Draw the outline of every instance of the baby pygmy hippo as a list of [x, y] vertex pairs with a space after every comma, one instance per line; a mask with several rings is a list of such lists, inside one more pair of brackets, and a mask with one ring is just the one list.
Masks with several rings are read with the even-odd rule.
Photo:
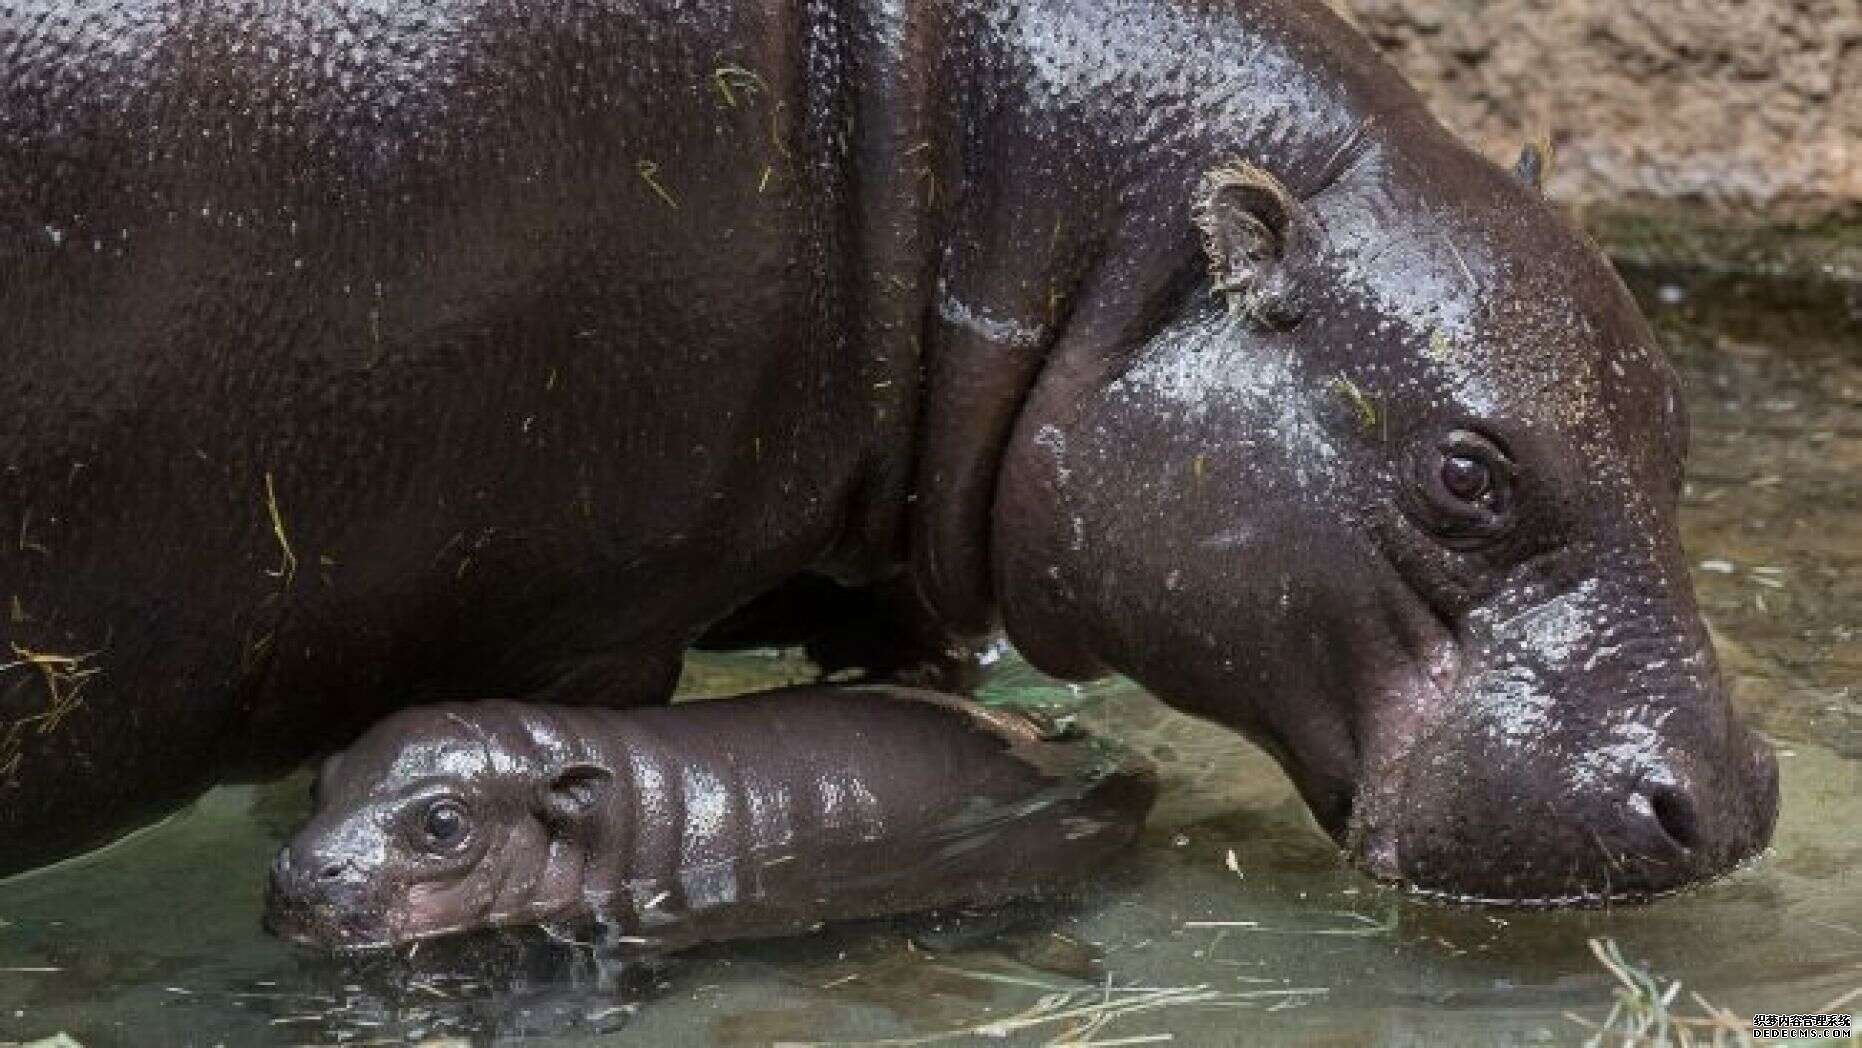
[[1083, 736], [1051, 738], [1025, 717], [928, 692], [875, 688], [800, 688], [736, 698], [641, 709], [562, 708], [497, 701], [412, 708], [383, 720], [320, 769], [312, 818], [280, 852], [272, 869], [266, 924], [287, 939], [339, 948], [386, 946], [468, 929], [528, 924], [564, 927], [598, 920], [629, 953], [659, 953], [713, 940], [791, 934], [833, 920], [873, 917], [955, 905], [986, 905], [1050, 890], [1098, 870], [1132, 842], [1155, 796], [1155, 775], [1135, 758], [1117, 756]]

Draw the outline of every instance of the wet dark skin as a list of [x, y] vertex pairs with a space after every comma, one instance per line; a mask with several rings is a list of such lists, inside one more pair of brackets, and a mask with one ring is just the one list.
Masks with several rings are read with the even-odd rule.
[[959, 906], [984, 906], [1074, 888], [1113, 865], [1134, 841], [1157, 790], [1150, 767], [1080, 734], [1058, 735], [1024, 718], [927, 691], [852, 687], [800, 688], [744, 698], [627, 710], [489, 702], [425, 706], [391, 716], [323, 765], [316, 785], [316, 812], [276, 857], [267, 897], [267, 925], [288, 939], [334, 948], [380, 947], [485, 927], [539, 923], [581, 940], [597, 925], [603, 942], [621, 956], [663, 953], [706, 941], [803, 933], [825, 922]]
[[29, 867], [104, 841], [230, 777], [274, 772], [418, 700], [489, 695], [615, 706], [663, 701], [685, 646], [761, 594], [780, 595], [729, 631], [741, 643], [781, 618], [786, 582], [821, 575], [905, 609], [877, 665], [909, 666], [1000, 625], [1039, 667], [1069, 677], [1123, 671], [1175, 705], [1251, 735], [1279, 757], [1328, 832], [1369, 872], [1442, 896], [1544, 904], [1646, 896], [1717, 875], [1764, 846], [1777, 805], [1772, 755], [1734, 716], [1692, 595], [1674, 519], [1687, 431], [1674, 378], [1613, 272], [1531, 185], [1459, 146], [1361, 39], [1316, 2], [738, 3], [27, 3], [0, 8], [0, 622], [18, 663], [0, 675], [0, 871]]

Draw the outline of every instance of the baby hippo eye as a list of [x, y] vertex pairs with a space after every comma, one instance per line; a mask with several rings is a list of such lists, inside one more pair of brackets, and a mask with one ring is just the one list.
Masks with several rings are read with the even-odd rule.
[[428, 805], [422, 817], [421, 827], [429, 844], [440, 847], [448, 847], [457, 843], [464, 837], [468, 826], [468, 818], [463, 804], [453, 798], [441, 798]]
[[1456, 498], [1469, 503], [1480, 502], [1492, 489], [1492, 476], [1489, 467], [1482, 461], [1474, 456], [1463, 454], [1451, 454], [1443, 458], [1441, 469], [1441, 480], [1446, 491]]

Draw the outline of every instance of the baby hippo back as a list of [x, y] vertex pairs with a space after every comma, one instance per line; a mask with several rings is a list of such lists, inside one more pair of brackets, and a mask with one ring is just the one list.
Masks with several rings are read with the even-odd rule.
[[824, 921], [899, 913], [956, 904], [985, 904], [1064, 888], [1131, 843], [1155, 792], [1150, 772], [1085, 736], [1052, 740], [1027, 718], [921, 692], [890, 689], [809, 690], [640, 711], [573, 711], [590, 721], [590, 736], [609, 741], [627, 787], [613, 791], [608, 811], [613, 826], [627, 828], [612, 865], [590, 864], [590, 887], [612, 899], [604, 914], [628, 936], [658, 947], [803, 930]]

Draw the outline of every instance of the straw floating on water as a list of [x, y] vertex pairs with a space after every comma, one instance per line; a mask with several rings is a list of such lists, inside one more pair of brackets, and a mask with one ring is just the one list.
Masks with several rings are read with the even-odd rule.
[[[1213, 990], [1206, 984], [1176, 987], [1119, 987], [1108, 984], [1098, 987], [1060, 990], [1043, 995], [1032, 1007], [1006, 1017], [920, 1035], [860, 1041], [777, 1041], [772, 1048], [875, 1048], [934, 1044], [972, 1037], [1003, 1038], [1014, 1032], [1073, 1020], [1083, 1024], [1049, 1042], [1047, 1048], [1106, 1048], [1113, 1045], [1160, 1043], [1175, 1039], [1173, 1034], [1160, 1032], [1105, 1040], [1086, 1040], [1112, 1021], [1123, 1017], [1168, 1007], [1187, 1006], [1241, 1008], [1257, 1007], [1267, 997], [1291, 1002], [1331, 992], [1328, 986], [1245, 991]], [[979, 981], [1047, 988], [1047, 983], [994, 973], [936, 965], [939, 971]]]

